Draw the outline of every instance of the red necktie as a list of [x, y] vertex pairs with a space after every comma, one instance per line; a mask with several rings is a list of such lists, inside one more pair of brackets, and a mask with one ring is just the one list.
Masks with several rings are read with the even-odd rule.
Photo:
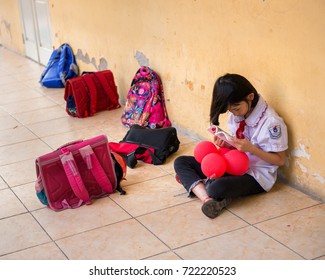
[[236, 138], [241, 139], [245, 139], [244, 132], [246, 124], [245, 120], [244, 120], [240, 122], [239, 125], [239, 126], [236, 132]]

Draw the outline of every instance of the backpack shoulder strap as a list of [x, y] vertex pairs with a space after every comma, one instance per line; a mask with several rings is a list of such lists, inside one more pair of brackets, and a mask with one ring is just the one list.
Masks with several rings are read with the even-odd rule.
[[45, 68], [40, 78], [40, 82], [41, 82], [47, 73], [51, 68], [52, 66], [57, 60], [61, 55], [62, 48], [62, 44], [59, 48], [53, 51], [49, 59], [48, 63]]
[[95, 179], [101, 188], [108, 193], [113, 193], [114, 189], [112, 184], [109, 180], [105, 172], [97, 158], [97, 157], [90, 145], [88, 145], [78, 150], [80, 153], [89, 170], [90, 170]]
[[95, 72], [94, 74], [98, 79], [103, 88], [103, 89], [112, 105], [114, 105], [115, 108], [119, 108], [120, 106], [119, 102], [118, 98], [119, 99], [116, 86], [115, 84], [114, 77], [112, 71], [108, 70], [103, 71]]
[[86, 74], [82, 76], [81, 76], [87, 85], [89, 92], [90, 105], [89, 110], [89, 115], [92, 116], [96, 113], [97, 99], [97, 91], [96, 86], [93, 80], [92, 79], [91, 74]]
[[140, 124], [142, 124], [146, 123], [150, 116], [150, 109], [157, 94], [158, 93], [152, 92], [151, 91], [151, 96], [148, 98], [144, 107], [139, 121], [140, 121]]
[[[58, 65], [59, 72], [59, 76], [63, 85], [65, 85], [67, 79], [73, 77], [77, 76], [79, 71], [75, 61], [75, 58], [72, 49], [69, 44], [66, 43], [60, 46], [61, 50], [60, 57]], [[66, 68], [69, 67], [68, 69]]]
[[157, 73], [153, 71], [158, 81], [159, 86], [159, 90], [158, 94], [160, 98], [162, 107], [164, 112], [164, 123], [163, 127], [167, 127], [171, 126], [171, 123], [168, 117], [165, 101], [164, 96], [163, 85], [160, 77]]
[[63, 155], [60, 155], [60, 159], [62, 163], [65, 173], [67, 177], [72, 190], [76, 196], [87, 204], [91, 204], [91, 202], [89, 194], [84, 184], [78, 169], [77, 165], [71, 152], [63, 147], [62, 151]]

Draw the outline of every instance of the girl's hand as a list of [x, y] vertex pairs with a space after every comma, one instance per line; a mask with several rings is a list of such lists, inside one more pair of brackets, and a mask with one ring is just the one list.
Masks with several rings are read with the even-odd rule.
[[285, 151], [277, 152], [267, 152], [255, 146], [249, 141], [245, 139], [234, 139], [234, 144], [238, 150], [244, 152], [248, 152], [271, 164], [272, 164], [279, 166], [285, 165], [286, 157]]
[[214, 136], [214, 141], [213, 141], [215, 145], [217, 145], [219, 147], [225, 147], [223, 146], [227, 143], [220, 138], [216, 136]]
[[249, 140], [245, 139], [240, 139], [234, 138], [234, 142], [235, 146], [239, 151], [248, 152], [252, 153], [255, 147]]
[[220, 138], [216, 136], [214, 136], [214, 144], [218, 146], [219, 147], [224, 147], [228, 148], [233, 149], [233, 147]]

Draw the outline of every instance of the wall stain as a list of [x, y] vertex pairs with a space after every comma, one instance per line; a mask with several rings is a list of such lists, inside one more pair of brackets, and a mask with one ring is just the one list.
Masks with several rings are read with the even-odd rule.
[[149, 66], [149, 60], [142, 52], [138, 51], [137, 50], [134, 56], [137, 60], [140, 66]]
[[86, 64], [92, 64], [98, 72], [99, 71], [108, 70], [108, 64], [105, 58], [101, 57], [99, 60], [98, 66], [95, 56], [90, 59], [88, 53], [83, 54], [83, 51], [80, 49], [79, 48], [75, 56], [76, 58], [77, 59], [85, 63]]
[[315, 173], [311, 175], [320, 182], [323, 183], [325, 183], [325, 178], [320, 175], [321, 174]]
[[[5, 29], [5, 31], [9, 34], [10, 38], [11, 39], [12, 39], [11, 28], [11, 24], [7, 21], [4, 19], [1, 20], [1, 25], [4, 25]], [[1, 28], [0, 31], [1, 33]]]
[[[304, 145], [300, 143], [299, 145], [300, 149], [296, 148], [291, 151], [291, 155], [296, 157], [300, 157], [301, 159], [301, 157], [309, 159], [311, 158], [311, 155], [307, 153], [305, 145]], [[307, 148], [308, 150], [308, 147]]]
[[194, 90], [194, 86], [192, 81], [188, 81], [186, 78], [185, 83], [185, 84], [192, 92]]
[[[306, 148], [304, 144], [299, 143], [299, 148], [296, 148], [291, 151], [291, 156], [296, 157], [299, 158], [305, 158], [309, 160], [311, 157], [311, 155], [305, 150], [308, 150], [308, 145]], [[310, 172], [307, 167], [297, 160], [295, 163], [300, 169], [303, 174], [304, 172], [304, 176], [311, 174], [313, 176], [311, 177], [313, 177], [321, 183], [324, 184], [325, 182], [325, 178], [318, 173], [315, 172], [313, 173]], [[290, 156], [290, 161], [291, 159], [291, 157]], [[299, 179], [299, 178], [300, 177], [296, 178]]]
[[167, 73], [163, 75], [163, 80], [168, 81], [172, 81], [171, 75], [168, 71]]

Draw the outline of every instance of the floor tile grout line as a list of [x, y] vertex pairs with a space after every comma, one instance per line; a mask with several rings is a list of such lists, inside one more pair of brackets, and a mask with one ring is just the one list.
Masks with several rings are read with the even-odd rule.
[[[0, 145], [0, 148], [7, 147], [12, 145], [24, 143], [25, 142], [39, 139], [40, 138], [27, 128], [29, 131], [30, 132], [34, 135], [35, 138], [24, 140], [19, 141], [15, 142], [11, 142], [10, 144]], [[19, 127], [23, 127], [25, 126], [21, 126]]]
[[276, 239], [276, 238], [269, 234], [258, 228], [254, 225], [251, 225], [256, 229], [270, 238], [277, 243], [280, 244], [292, 252], [299, 256], [303, 259], [306, 260], [306, 258], [304, 256], [297, 252], [292, 248], [288, 247], [289, 246], [280, 241]]
[[[122, 205], [120, 205], [116, 200], [115, 202], [114, 198], [110, 198], [114, 203], [124, 211], [131, 217], [135, 219], [148, 215], [162, 211], [175, 207], [177, 207], [184, 204], [192, 202], [192, 200], [184, 202], [182, 202], [178, 204], [165, 207], [143, 214], [137, 215], [133, 215], [125, 209], [124, 209]], [[126, 191], [126, 196], [127, 194], [127, 189]]]
[[[2, 167], [8, 166], [10, 165], [17, 164], [27, 161], [36, 160], [33, 158], [28, 158], [30, 159], [26, 159], [17, 161], [10, 163], [0, 164], [0, 170], [1, 168]], [[14, 185], [17, 186], [22, 185], [20, 184], [18, 185]], [[9, 183], [8, 185], [10, 186]], [[25, 184], [24, 182], [23, 184]]]
[[26, 214], [30, 213], [29, 212], [28, 208], [26, 206], [20, 199], [13, 190], [9, 187], [8, 188], [2, 189], [0, 190], [0, 194], [3, 191], [8, 190], [15, 196], [22, 205], [24, 207], [25, 211], [2, 217], [0, 217], [0, 221], [8, 219], [19, 216]]
[[325, 258], [325, 254], [324, 254], [322, 255], [321, 255], [315, 258], [311, 259], [312, 260], [317, 260], [321, 258]]
[[[1, 108], [7, 113], [11, 116], [16, 115], [14, 114], [19, 114], [31, 112], [38, 111], [36, 110], [49, 108], [57, 106], [60, 106], [53, 101], [54, 100], [50, 100], [44, 96], [38, 96], [33, 98], [27, 99], [26, 99], [19, 101], [15, 101], [5, 104], [0, 104]], [[9, 110], [5, 107], [12, 105], [12, 104], [21, 103], [32, 101], [39, 98], [45, 98], [53, 103], [48, 106], [43, 107], [35, 109], [30, 110], [30, 109], [26, 111], [13, 112], [7, 111]]]
[[263, 221], [258, 222], [253, 224], [245, 220], [241, 217], [239, 216], [235, 213], [228, 209], [228, 211], [235, 215], [237, 217], [241, 219], [262, 233], [266, 235], [276, 242], [280, 244], [301, 257], [306, 260], [306, 258], [299, 253], [294, 250], [281, 242], [282, 241], [277, 240], [277, 239], [266, 232], [265, 232], [257, 227], [258, 225], [268, 221], [272, 220], [289, 215], [297, 212], [305, 210], [311, 208], [315, 207], [322, 204], [323, 203], [320, 203], [300, 209], [284, 214], [282, 214], [278, 216], [267, 219]]
[[[0, 221], [13, 218], [16, 217], [27, 214], [31, 213], [27, 210], [27, 211], [19, 213], [17, 213], [10, 215], [0, 218]], [[0, 191], [2, 191], [1, 189]]]
[[[145, 228], [159, 240], [169, 248], [172, 252], [182, 259], [184, 259], [176, 253], [175, 252], [175, 250], [185, 247], [207, 240], [235, 231], [250, 226], [247, 222], [246, 225], [232, 230], [211, 236], [188, 244], [173, 248], [171, 247], [157, 236], [157, 235], [148, 228], [140, 221], [139, 222], [138, 218], [148, 215], [171, 208], [179, 206], [180, 205], [174, 205], [169, 207], [155, 211], [141, 215], [135, 217], [136, 220]], [[183, 204], [192, 202], [192, 200], [189, 201], [180, 204]], [[156, 255], [159, 255], [163, 253], [162, 251], [162, 253]], [[149, 257], [146, 258], [150, 258], [150, 255]]]
[[297, 212], [306, 210], [323, 204], [323, 203], [318, 202], [320, 203], [317, 203], [313, 205], [308, 206], [298, 209], [282, 214], [274, 217], [269, 218], [265, 220], [254, 223], [251, 225], [256, 225], [266, 222], [283, 217], [289, 215], [294, 214], [292, 213], [297, 213]]
[[[154, 213], [165, 210], [169, 208], [176, 207], [180, 205], [185, 203], [189, 203], [190, 201], [189, 202], [185, 202], [177, 205], [175, 205], [154, 211], [142, 215], [136, 216], [134, 216], [121, 206], [115, 201], [114, 201], [118, 206], [132, 217], [132, 219], [136, 221], [142, 226], [156, 238], [166, 246], [169, 250], [164, 252], [161, 252], [155, 255], [158, 255], [171, 251], [174, 253], [173, 251], [174, 249], [172, 248], [166, 243], [162, 240], [153, 232], [141, 222], [138, 218], [140, 218], [140, 217]], [[141, 259], [144, 259], [152, 257], [153, 256], [148, 256], [144, 258]]]
[[[17, 253], [22, 252], [26, 250], [33, 249], [31, 248], [36, 248], [43, 245], [47, 244], [51, 244], [51, 243], [55, 244], [56, 247], [58, 247], [56, 243], [55, 242], [51, 240], [52, 241], [49, 241], [35, 245], [24, 248], [14, 251], [2, 254], [0, 254], [0, 257], [5, 257], [5, 256]], [[61, 253], [65, 255], [64, 252], [61, 251], [59, 247], [58, 249], [62, 252]], [[66, 255], [65, 257], [67, 257]]]
[[140, 221], [136, 218], [134, 218], [135, 220], [149, 232], [163, 244], [168, 248], [170, 249], [168, 250], [172, 250], [172, 248], [165, 242], [154, 233], [146, 226]]
[[125, 187], [134, 186], [134, 185], [143, 183], [152, 181], [163, 177], [170, 176], [170, 174], [168, 174], [165, 170], [166, 174], [152, 178], [149, 178], [149, 179], [137, 182], [126, 185], [125, 186]]
[[[2, 180], [7, 186], [7, 188], [3, 188], [5, 189], [10, 188], [10, 186], [3, 176], [0, 174], [0, 177]], [[0, 189], [0, 191], [3, 190], [3, 189]], [[0, 167], [1, 169], [1, 165]]]
[[281, 183], [287, 186], [292, 189], [297, 191], [311, 198], [312, 199], [317, 201], [323, 204], [325, 203], [325, 198], [323, 199], [312, 192], [302, 188], [296, 185], [292, 184], [280, 174], [277, 179], [276, 183]]
[[[12, 189], [11, 191], [15, 196], [21, 203], [24, 207], [26, 210], [26, 212], [15, 214], [17, 215], [14, 215], [6, 217], [6, 218], [10, 218], [16, 216], [27, 214], [29, 214], [40, 227], [45, 234], [49, 237], [50, 241], [51, 242], [46, 242], [32, 246], [28, 247], [15, 251], [5, 254], [6, 255], [15, 253], [21, 251], [36, 247], [38, 247], [38, 246], [52, 242], [55, 243], [55, 244], [64, 256], [68, 259], [68, 258], [64, 252], [62, 250], [56, 243], [55, 241], [51, 236], [40, 223], [37, 219], [33, 214], [34, 213], [31, 213], [41, 209], [43, 208], [41, 208], [30, 211], [26, 205], [20, 199]], [[46, 208], [46, 206], [42, 207], [45, 208]], [[4, 219], [0, 219], [0, 221], [2, 220]]]
[[[35, 222], [39, 225], [42, 230], [48, 237], [53, 243], [54, 241], [54, 240], [50, 235], [40, 223], [37, 219], [33, 214], [33, 212], [34, 212], [41, 209], [46, 208], [46, 206], [42, 208], [37, 209], [30, 211], [27, 206], [23, 203], [13, 190], [12, 191], [10, 187], [11, 192], [12, 192], [16, 197], [23, 205], [26, 210], [26, 212], [20, 213], [14, 215], [8, 216], [2, 219], [0, 219], [0, 221], [6, 219], [10, 219], [10, 218], [23, 215], [28, 214], [32, 217]], [[36, 247], [42, 244], [39, 244], [31, 247]], [[11, 253], [14, 253], [22, 250], [18, 250], [13, 252]], [[30, 248], [29, 246], [28, 248], [24, 248], [23, 250]], [[46, 241], [45, 243], [47, 243]]]
[[[6, 145], [4, 146], [0, 146], [0, 150], [2, 148], [11, 147], [19, 144], [26, 143], [35, 142], [35, 140], [39, 140], [43, 142], [44, 141], [40, 140], [42, 139], [37, 136], [37, 138], [32, 139], [24, 141], [18, 142], [11, 144]], [[2, 166], [12, 164], [17, 162], [15, 160], [15, 162], [11, 162], [3, 164], [0, 164], [0, 166]], [[19, 161], [18, 162], [25, 161], [23, 160], [34, 159], [32, 158], [29, 158]]]
[[[51, 237], [49, 233], [40, 225], [44, 231], [48, 234], [52, 241], [54, 242], [74, 236], [78, 235], [98, 229], [102, 228], [123, 222], [130, 220], [131, 220], [135, 217], [133, 217], [124, 209], [114, 201], [108, 196], [107, 198], [109, 199], [118, 206], [118, 207], [129, 215], [129, 217], [125, 219], [121, 219], [121, 220], [103, 225], [99, 226], [76, 233], [59, 238], [55, 239]], [[29, 211], [32, 215], [36, 221], [38, 221], [37, 219], [32, 213], [40, 210], [43, 209], [47, 208], [47, 206], [44, 206], [44, 207], [30, 211]], [[73, 210], [75, 209], [70, 209]]]
[[70, 259], [69, 257], [59, 245], [59, 243], [58, 245], [55, 239], [53, 242], [55, 245], [59, 250], [66, 258], [67, 260], [71, 260]]
[[[141, 225], [142, 223], [136, 218], [152, 213], [151, 211], [150, 213], [146, 213], [146, 214], [135, 217], [134, 217], [128, 213], [132, 218], [132, 219], [136, 219]], [[146, 229], [150, 232], [160, 240], [157, 236], [146, 227], [143, 225]], [[175, 248], [173, 249], [171, 248], [166, 244], [167, 247], [171, 249], [169, 250], [175, 250]], [[162, 209], [155, 211], [154, 212], [161, 211], [165, 209], [167, 208], [165, 208], [163, 209]], [[120, 205], [118, 206], [122, 208], [120, 209], [122, 209], [127, 212], [124, 208], [123, 209]], [[248, 225], [254, 226], [255, 227], [254, 225], [248, 223]], [[215, 237], [214, 235], [213, 237], [206, 238], [209, 239]], [[170, 206], [173, 207], [178, 206], [176, 205], [174, 206]], [[119, 204], [114, 201], [117, 205]], [[275, 240], [275, 241], [279, 242], [276, 240]], [[163, 242], [165, 244], [162, 240], [161, 242]], [[92, 230], [94, 229], [89, 229]], [[291, 250], [290, 247], [289, 249]], [[186, 201], [185, 203], [187, 203]], [[168, 208], [170, 208], [169, 206]], [[246, 220], [245, 222], [247, 222]], [[111, 225], [110, 223], [109, 225]], [[107, 226], [106, 224], [105, 226]], [[102, 227], [104, 227], [103, 225]], [[88, 229], [87, 231], [89, 231]], [[224, 232], [223, 234], [225, 234]], [[54, 239], [53, 241], [55, 241]]]
[[131, 217], [127, 217], [129, 218], [121, 219], [121, 220], [110, 223], [103, 225], [98, 226], [90, 229], [83, 230], [83, 231], [68, 235], [62, 237], [56, 238], [55, 239], [51, 238], [52, 241], [55, 242], [69, 238], [76, 236], [82, 235], [82, 234], [96, 230], [101, 229], [106, 227], [111, 226], [124, 222], [129, 221], [135, 219]]
[[[296, 252], [292, 249], [283, 244], [279, 241], [275, 239], [275, 238], [264, 232], [257, 227], [255, 226], [259, 224], [259, 223], [263, 223], [263, 222], [278, 218], [280, 216], [270, 219], [253, 224], [245, 220], [241, 217], [239, 216], [235, 213], [228, 209], [226, 209], [238, 218], [245, 222], [250, 226], [256, 229], [262, 233], [269, 237], [276, 242], [282, 245], [291, 251], [300, 256], [304, 259], [306, 259], [305, 258]], [[281, 216], [285, 216], [286, 215], [281, 215]]]
[[251, 225], [257, 225], [261, 223], [262, 223], [275, 219], [288, 215], [294, 213], [304, 210], [320, 205], [324, 204], [320, 202], [319, 202], [313, 205], [308, 206], [301, 208], [285, 213], [281, 214], [277, 216], [271, 217], [264, 220], [252, 223], [249, 221], [245, 220], [245, 218], [241, 216], [232, 210], [231, 211], [231, 207], [227, 208], [227, 210], [233, 214], [235, 216], [245, 222]]
[[241, 226], [237, 228], [220, 233], [221, 234], [216, 234], [212, 236], [207, 237], [197, 241], [187, 244], [174, 248], [172, 249], [175, 250], [176, 250], [190, 246], [194, 244], [201, 243], [199, 242], [205, 241], [218, 237], [234, 232], [239, 231], [237, 230], [242, 230], [242, 229], [251, 227], [250, 223], [245, 225]]
[[11, 215], [6, 217], [0, 218], [0, 221], [5, 219], [9, 219], [13, 217], [29, 214], [40, 227], [45, 234], [49, 237], [50, 241], [51, 242], [46, 242], [39, 244], [14, 251], [13, 252], [9, 252], [0, 256], [3, 256], [26, 250], [32, 248], [37, 247], [44, 244], [52, 242], [56, 245], [63, 255], [68, 259], [70, 259], [68, 257], [57, 243], [56, 241], [70, 237], [82, 234], [82, 233], [87, 232], [101, 228], [115, 224], [132, 219], [132, 218], [125, 219], [120, 221], [94, 228], [87, 230], [74, 234], [60, 238], [56, 239], [53, 239], [52, 237], [33, 214], [33, 212], [46, 208], [46, 205], [42, 208], [37, 209], [33, 210], [30, 211], [24, 203], [17, 196], [13, 190], [10, 190], [15, 196], [23, 205], [26, 210], [25, 212], [14, 214], [16, 215]]
[[24, 123], [19, 120], [16, 116], [22, 114], [26, 114], [36, 112], [42, 110], [46, 110], [50, 108], [61, 107], [57, 104], [53, 104], [53, 106], [51, 106], [35, 109], [27, 111], [14, 113], [8, 113], [8, 114], [23, 125], [31, 125], [39, 123], [46, 122], [52, 120], [54, 120], [63, 118], [65, 117], [56, 117], [52, 119], [47, 120], [43, 120], [31, 123]]
[[181, 259], [179, 260], [184, 260], [183, 258], [173, 251], [173, 249], [171, 249], [169, 250], [155, 254], [139, 259], [142, 260], [149, 260], [154, 257], [157, 257], [163, 254], [171, 252], [177, 256], [179, 258]]
[[[59, 117], [49, 120], [40, 121], [38, 122], [25, 124], [18, 119], [15, 115], [19, 114], [37, 112], [35, 111], [39, 111], [39, 109], [35, 109], [33, 110], [27, 111], [25, 112], [13, 113], [6, 112], [9, 116], [13, 118], [14, 120], [20, 124], [19, 127], [21, 126], [26, 128], [27, 129], [32, 133], [38, 138], [43, 138], [34, 133], [28, 126], [36, 124], [43, 123], [53, 120], [63, 119], [67, 117]], [[50, 107], [40, 108], [42, 109], [53, 108], [58, 106], [59, 105], [48, 106]], [[16, 126], [12, 128], [9, 128], [1, 130], [1, 131], [8, 130], [16, 128]], [[50, 134], [49, 136], [51, 136]]]
[[63, 249], [57, 243], [57, 241], [63, 240], [67, 238], [71, 238], [71, 237], [80, 235], [84, 233], [88, 232], [109, 226], [130, 220], [132, 220], [133, 219], [129, 217], [125, 219], [124, 219], [111, 223], [85, 230], [81, 232], [76, 233], [59, 238], [56, 239], [52, 238], [52, 237], [40, 223], [37, 219], [33, 214], [33, 212], [35, 212], [41, 209], [46, 208], [46, 205], [45, 207], [38, 209], [32, 210], [34, 211], [29, 211], [32, 216], [35, 220], [50, 239], [50, 240], [56, 244], [56, 245], [65, 256], [67, 259], [71, 259], [63, 252]]
[[[33, 100], [41, 97], [42, 98], [47, 98], [48, 100], [47, 96], [41, 95], [38, 95], [24, 99], [14, 100], [12, 100], [7, 103], [2, 103], [0, 104], [1, 106], [5, 106], [13, 104], [26, 102], [30, 101], [34, 101]], [[35, 92], [35, 94], [39, 94], [41, 93]], [[9, 92], [11, 93], [15, 92], [14, 90], [13, 92]], [[4, 94], [2, 95], [6, 95], [8, 94]], [[53, 102], [52, 99], [51, 101]], [[34, 109], [37, 110], [39, 109]], [[10, 113], [9, 111], [8, 113]]]

